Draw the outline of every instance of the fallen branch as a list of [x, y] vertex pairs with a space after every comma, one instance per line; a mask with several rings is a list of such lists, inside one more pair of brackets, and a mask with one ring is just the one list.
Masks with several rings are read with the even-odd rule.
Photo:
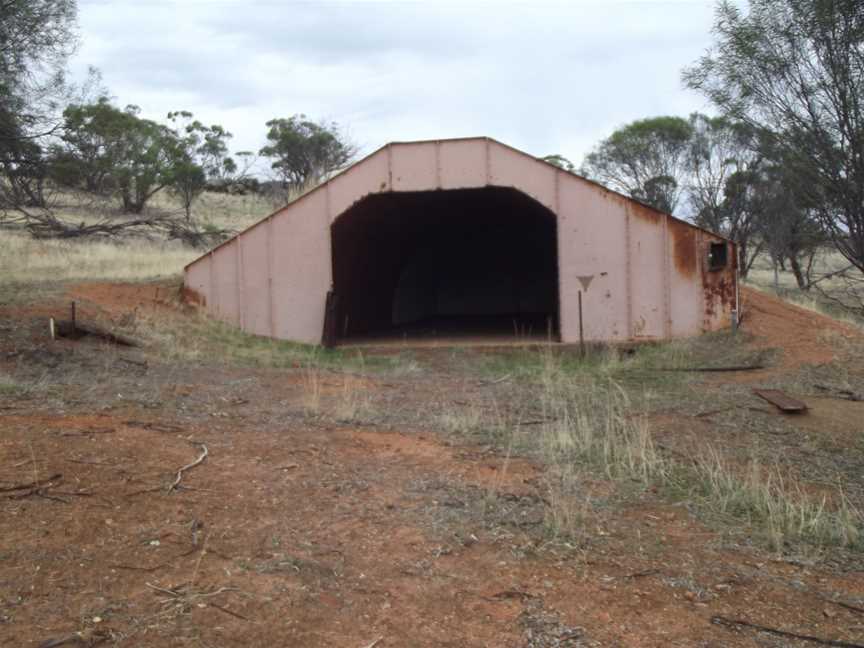
[[37, 489], [44, 487], [61, 478], [63, 474], [57, 473], [48, 478], [39, 480], [35, 480], [31, 482], [13, 485], [12, 486], [0, 487], [0, 492], [11, 492], [20, 490]]
[[232, 611], [226, 608], [211, 602], [210, 602], [205, 605], [212, 607], [225, 613], [229, 615], [245, 621], [249, 621], [249, 618], [242, 615], [238, 613]]
[[57, 435], [63, 437], [84, 436], [90, 437], [95, 434], [110, 434], [116, 431], [112, 428], [91, 428], [80, 431], [69, 431], [61, 432]]
[[193, 462], [178, 469], [175, 481], [169, 486], [167, 490], [169, 493], [176, 489], [179, 486], [183, 476], [183, 473], [194, 468], [203, 463], [209, 454], [207, 446], [202, 443], [198, 443], [202, 449], [202, 454]]
[[853, 643], [838, 640], [826, 639], [809, 635], [805, 635], [760, 625], [741, 620], [731, 619], [717, 615], [711, 618], [711, 623], [731, 629], [735, 629], [748, 628], [776, 636], [788, 638], [842, 648], [864, 648], [864, 644]]
[[[52, 339], [56, 337], [61, 337], [76, 340], [86, 337], [94, 337], [109, 343], [121, 346], [132, 347], [136, 348], [142, 346], [139, 341], [118, 333], [112, 332], [93, 324], [82, 324], [76, 321], [62, 320], [55, 320], [52, 318], [49, 323]], [[125, 358], [120, 359], [129, 362], [134, 362]]]
[[163, 568], [167, 567], [171, 563], [161, 563], [151, 567], [143, 567], [131, 565], [119, 564], [109, 564], [108, 566], [113, 569], [121, 569], [126, 570], [139, 571], [151, 573]]
[[651, 568], [629, 574], [624, 578], [630, 579], [634, 579], [646, 577], [656, 575], [661, 573], [661, 569], [652, 568]]
[[842, 601], [836, 600], [822, 596], [820, 596], [821, 599], [827, 602], [857, 613], [864, 614], [864, 608]]
[[86, 629], [64, 637], [53, 639], [49, 639], [39, 644], [37, 648], [57, 648], [61, 646], [73, 645], [78, 646], [96, 646], [106, 641], [110, 638], [108, 634], [90, 628]]
[[765, 365], [760, 364], [756, 365], [741, 365], [735, 366], [713, 367], [674, 368], [657, 368], [656, 371], [675, 372], [728, 372], [753, 371], [766, 369]]
[[147, 430], [166, 433], [182, 431], [182, 427], [175, 425], [136, 421], [137, 420], [128, 420], [123, 422], [124, 425], [131, 427], [135, 427]]
[[821, 391], [828, 392], [828, 395], [838, 398], [857, 402], [864, 401], [864, 395], [851, 390], [835, 388], [822, 384], [814, 384], [815, 388]]
[[140, 361], [125, 357], [119, 356], [118, 361], [130, 364], [141, 367], [147, 369], [148, 365], [147, 361]]

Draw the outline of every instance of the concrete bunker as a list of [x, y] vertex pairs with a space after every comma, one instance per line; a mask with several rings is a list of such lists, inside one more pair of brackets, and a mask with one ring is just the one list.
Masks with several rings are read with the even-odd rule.
[[557, 339], [559, 331], [557, 235], [555, 214], [532, 198], [513, 188], [488, 187], [472, 189], [387, 193], [367, 196], [337, 217], [331, 226], [333, 283], [327, 324], [336, 343], [393, 338], [413, 340], [440, 337], [463, 339]]

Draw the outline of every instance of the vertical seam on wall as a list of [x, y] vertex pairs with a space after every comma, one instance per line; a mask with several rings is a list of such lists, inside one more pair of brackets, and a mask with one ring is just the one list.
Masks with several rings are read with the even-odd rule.
[[564, 324], [563, 320], [564, 310], [562, 306], [563, 298], [562, 255], [561, 237], [562, 221], [560, 213], [560, 181], [562, 173], [556, 168], [554, 180], [554, 203], [556, 247], [557, 301], [558, 336], [559, 340], [563, 340], [563, 334]]
[[214, 252], [210, 250], [208, 259], [209, 265], [210, 295], [211, 304], [208, 306], [212, 314], [218, 318], [219, 314], [219, 305], [218, 292], [216, 288]]
[[[329, 214], [330, 210], [329, 192], [326, 196], [326, 201], [325, 208], [327, 215], [324, 225], [325, 229], [325, 241], [326, 249], [325, 251], [326, 257], [329, 261], [325, 266], [328, 270], [330, 274], [329, 280], [329, 289], [325, 291], [321, 308], [322, 317], [318, 331], [318, 343], [324, 343], [324, 325], [327, 315], [327, 294], [335, 290], [335, 260], [333, 252], [333, 240], [335, 219], [331, 219]], [[392, 189], [392, 167], [388, 160], [388, 168], [391, 169], [391, 191]], [[390, 147], [388, 144], [388, 155], [390, 151]]]
[[267, 273], [268, 291], [268, 314], [270, 337], [276, 337], [275, 332], [276, 327], [275, 322], [273, 284], [274, 246], [273, 234], [274, 228], [273, 217], [268, 218], [267, 231]]
[[438, 190], [442, 189], [441, 172], [441, 141], [437, 140], [435, 144], [435, 166], [436, 188]]
[[696, 255], [699, 278], [700, 292], [700, 318], [702, 322], [701, 327], [702, 332], [707, 332], [710, 328], [706, 314], [707, 302], [705, 291], [705, 259], [703, 256], [703, 233], [697, 230], [696, 243]]
[[625, 282], [626, 302], [627, 330], [628, 339], [632, 340], [634, 338], [633, 323], [632, 300], [632, 266], [631, 257], [633, 253], [631, 247], [631, 232], [630, 224], [631, 218], [629, 205], [627, 205], [625, 213]]
[[668, 214], [663, 214], [663, 268], [664, 312], [664, 332], [667, 339], [671, 338], [672, 334], [671, 290], [670, 264], [671, 260], [670, 256], [669, 239]]
[[237, 252], [236, 253], [236, 266], [237, 288], [236, 292], [237, 312], [237, 324], [242, 331], [244, 320], [243, 316], [244, 312], [243, 299], [244, 295], [243, 286], [244, 275], [243, 268], [242, 245], [242, 236], [238, 236], [236, 239]]
[[488, 186], [491, 184], [491, 145], [490, 141], [487, 137], [485, 140], [485, 185]]
[[393, 192], [393, 175], [392, 152], [392, 144], [388, 144], [387, 147], [388, 186], [388, 191]]

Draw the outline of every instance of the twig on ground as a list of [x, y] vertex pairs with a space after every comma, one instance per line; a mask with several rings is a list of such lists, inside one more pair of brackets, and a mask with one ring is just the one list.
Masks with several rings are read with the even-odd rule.
[[824, 596], [820, 596], [821, 599], [827, 602], [858, 613], [864, 614], [864, 607], [857, 606], [846, 602], [833, 599]]
[[246, 621], [249, 621], [249, 618], [214, 603], [210, 602], [207, 605], [239, 619]]
[[118, 361], [124, 362], [130, 364], [138, 366], [147, 369], [148, 365], [147, 361], [140, 361], [128, 358], [122, 356], [118, 356]]
[[60, 638], [46, 640], [39, 644], [38, 648], [57, 648], [61, 646], [71, 645], [75, 645], [79, 646], [84, 645], [92, 647], [107, 641], [111, 636], [100, 631], [96, 631], [91, 628], [86, 629]]
[[65, 461], [73, 463], [88, 465], [115, 467], [118, 465], [107, 462], [91, 461], [80, 459], [65, 459]]
[[179, 426], [170, 424], [164, 424], [138, 421], [134, 420], [123, 421], [123, 425], [159, 432], [169, 433], [170, 432], [180, 432], [183, 428]]
[[197, 577], [201, 562], [206, 554], [207, 552], [207, 546], [210, 535], [209, 532], [205, 537], [203, 542], [201, 551], [197, 560], [190, 583], [193, 587], [197, 578]]
[[203, 463], [209, 454], [209, 451], [207, 447], [204, 443], [196, 442], [191, 443], [197, 443], [202, 449], [202, 453], [196, 460], [191, 463], [181, 467], [177, 472], [175, 480], [167, 489], [169, 493], [175, 490], [179, 486], [183, 476], [183, 473], [194, 468]]
[[49, 485], [53, 482], [62, 478], [62, 474], [58, 473], [40, 481], [37, 476], [34, 481], [5, 487], [0, 487], [0, 492], [10, 492], [37, 488], [36, 489]]
[[715, 367], [703, 367], [681, 368], [666, 368], [662, 367], [655, 369], [655, 371], [674, 372], [728, 372], [751, 371], [766, 369], [766, 366], [762, 364], [757, 364], [755, 365], [746, 365]]
[[851, 390], [834, 388], [830, 386], [822, 384], [814, 384], [815, 388], [821, 391], [828, 392], [828, 395], [836, 398], [858, 402], [864, 401], [864, 395]]
[[380, 636], [374, 640], [370, 643], [364, 646], [363, 648], [375, 648], [376, 645], [382, 641], [384, 637]]
[[110, 434], [116, 431], [112, 428], [91, 428], [80, 431], [68, 431], [62, 432], [57, 435], [63, 437], [84, 436], [91, 436], [95, 434]]
[[654, 568], [647, 569], [629, 574], [625, 577], [628, 579], [633, 579], [646, 577], [659, 574], [661, 573], [661, 570]]
[[713, 416], [717, 414], [723, 413], [737, 409], [741, 406], [739, 405], [733, 405], [735, 406], [726, 407], [718, 409], [711, 410], [699, 413], [692, 415], [693, 417], [698, 418], [708, 417]]
[[864, 644], [852, 643], [839, 640], [828, 639], [781, 630], [744, 621], [716, 615], [711, 618], [711, 623], [731, 629], [749, 628], [776, 636], [801, 640], [828, 646], [832, 646], [840, 648], [864, 648]]
[[153, 572], [163, 568], [169, 566], [170, 563], [161, 563], [151, 567], [143, 567], [131, 565], [119, 564], [113, 564], [107, 565], [113, 569], [121, 569], [135, 571], [149, 572]]

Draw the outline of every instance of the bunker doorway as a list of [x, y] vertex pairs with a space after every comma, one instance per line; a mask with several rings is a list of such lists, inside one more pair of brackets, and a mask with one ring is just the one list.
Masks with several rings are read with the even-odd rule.
[[557, 235], [555, 214], [521, 192], [506, 188], [377, 194], [366, 198], [339, 216], [332, 226], [333, 289], [328, 304], [328, 326], [334, 343], [440, 342], [497, 343], [536, 342], [559, 338]]

